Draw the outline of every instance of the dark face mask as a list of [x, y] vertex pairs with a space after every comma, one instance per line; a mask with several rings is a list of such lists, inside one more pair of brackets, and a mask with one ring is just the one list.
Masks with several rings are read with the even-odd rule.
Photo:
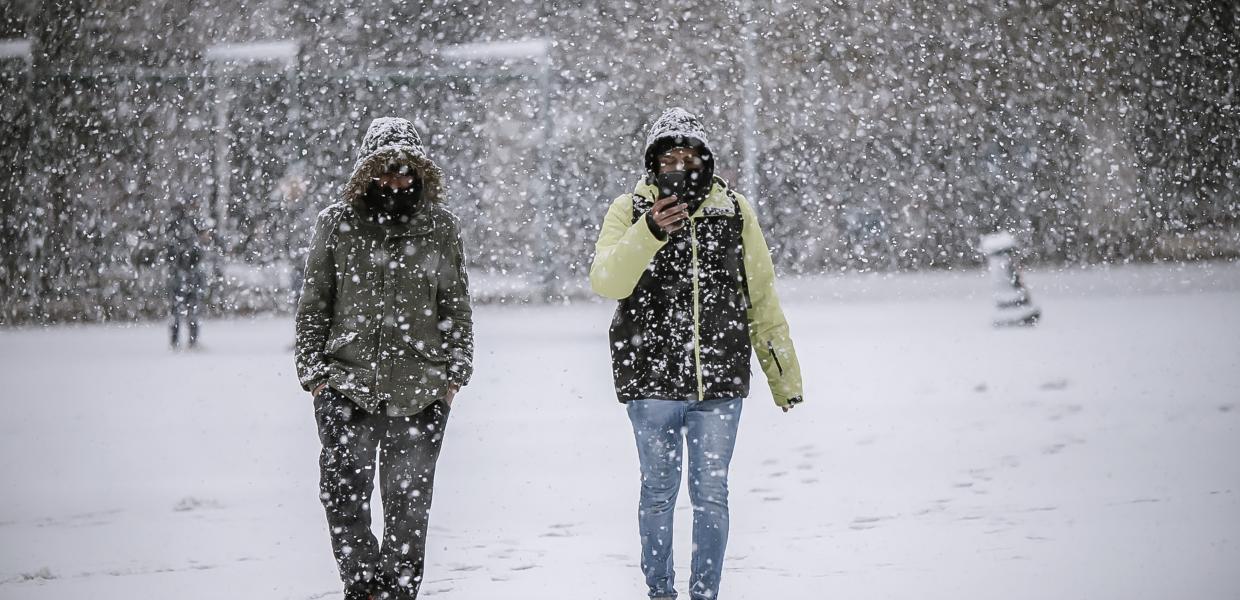
[[420, 180], [415, 179], [409, 187], [401, 190], [395, 190], [372, 182], [367, 190], [366, 199], [368, 206], [378, 219], [385, 220], [394, 220], [398, 221], [407, 220], [416, 214], [421, 204], [422, 190]]
[[704, 169], [690, 169], [690, 170], [661, 173], [655, 174], [655, 184], [659, 187], [659, 198], [675, 195], [687, 204], [690, 213], [695, 212], [705, 198], [709, 190], [707, 178]]
[[669, 172], [656, 174], [655, 178], [655, 182], [659, 189], [659, 198], [662, 198], [675, 195], [683, 199], [688, 183], [688, 178], [685, 171], [673, 171]]

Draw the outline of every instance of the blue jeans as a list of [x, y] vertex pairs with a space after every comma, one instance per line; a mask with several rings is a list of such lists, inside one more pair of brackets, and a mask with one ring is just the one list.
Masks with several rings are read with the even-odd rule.
[[635, 435], [641, 472], [641, 491], [639, 505], [639, 528], [642, 544], [641, 566], [652, 598], [675, 597], [672, 540], [674, 509], [681, 482], [683, 440], [688, 442], [689, 493], [693, 509], [693, 547], [689, 596], [695, 600], [717, 598], [729, 526], [727, 477], [739, 422], [742, 400], [736, 398], [700, 401], [634, 400], [626, 404]]

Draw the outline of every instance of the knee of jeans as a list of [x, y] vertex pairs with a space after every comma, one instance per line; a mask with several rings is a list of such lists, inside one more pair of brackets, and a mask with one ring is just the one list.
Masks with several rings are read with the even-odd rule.
[[704, 476], [691, 478], [689, 484], [689, 491], [691, 503], [695, 506], [713, 505], [726, 507], [728, 502], [728, 488], [726, 473], [722, 476]]
[[680, 480], [678, 471], [652, 476], [643, 476], [641, 495], [644, 502], [665, 503], [673, 503], [679, 490]]

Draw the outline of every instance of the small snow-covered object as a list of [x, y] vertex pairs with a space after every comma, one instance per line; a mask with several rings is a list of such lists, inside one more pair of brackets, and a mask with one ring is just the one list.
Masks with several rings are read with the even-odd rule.
[[1013, 251], [1016, 247], [1016, 242], [1014, 237], [1008, 232], [1003, 231], [982, 236], [979, 245], [979, 250], [984, 254], [988, 256], [1003, 252]]
[[997, 327], [1035, 325], [1041, 317], [1041, 309], [1033, 303], [1015, 263], [1014, 255], [1017, 245], [1014, 236], [1008, 232], [999, 232], [981, 237], [979, 248], [986, 256], [989, 272], [994, 286], [993, 295], [996, 305], [996, 312], [992, 323]]

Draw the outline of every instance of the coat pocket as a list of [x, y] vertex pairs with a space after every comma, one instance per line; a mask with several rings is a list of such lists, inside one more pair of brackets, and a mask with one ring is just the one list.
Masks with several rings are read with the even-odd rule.
[[433, 345], [420, 340], [415, 339], [409, 336], [402, 336], [402, 340], [407, 348], [412, 351], [411, 354], [428, 362], [441, 364], [448, 362], [448, 356]]
[[448, 384], [448, 356], [443, 352], [437, 352], [438, 346], [407, 336], [402, 336], [400, 352], [393, 369], [395, 385], [404, 391], [404, 395], [421, 398], [443, 398]]
[[356, 339], [358, 335], [358, 331], [346, 331], [334, 337], [327, 342], [324, 348], [325, 354], [332, 355], [338, 352]]

